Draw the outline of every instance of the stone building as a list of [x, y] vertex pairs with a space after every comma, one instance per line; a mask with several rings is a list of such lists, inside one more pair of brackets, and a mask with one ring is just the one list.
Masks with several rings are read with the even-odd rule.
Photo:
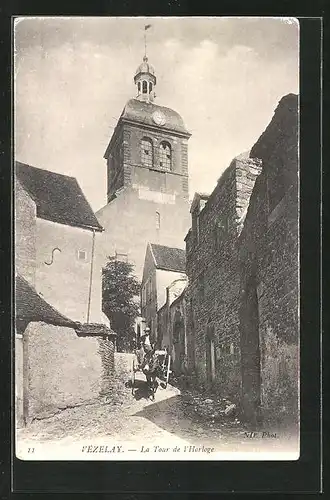
[[158, 344], [160, 348], [161, 344], [158, 334], [157, 317], [157, 312], [164, 304], [166, 300], [166, 288], [175, 280], [186, 280], [185, 269], [185, 251], [179, 248], [174, 248], [156, 244], [148, 243], [146, 251], [143, 272], [141, 291], [141, 312], [145, 322], [146, 327], [150, 328], [150, 339]]
[[282, 98], [269, 125], [249, 153], [237, 157], [220, 178], [215, 189], [209, 196], [196, 194], [191, 207], [192, 223], [186, 238], [186, 268], [189, 284], [184, 293], [186, 306], [186, 331], [191, 332], [195, 356], [194, 367], [199, 380], [212, 390], [230, 397], [241, 404], [245, 418], [257, 425], [262, 421], [297, 422], [298, 409], [299, 353], [299, 279], [298, 206], [298, 96], [290, 94]]
[[180, 115], [174, 110], [154, 103], [154, 90], [157, 82], [154, 68], [145, 56], [135, 74], [134, 81], [136, 85], [136, 97], [127, 102], [119, 119], [104, 155], [107, 165], [107, 204], [97, 212], [97, 217], [105, 230], [102, 246], [104, 263], [109, 255], [124, 255], [135, 267], [135, 273], [140, 280], [142, 276], [146, 244], [151, 242], [174, 247], [183, 247], [183, 240], [189, 226], [188, 175], [188, 142], [190, 135]]
[[102, 312], [102, 291], [101, 287], [102, 269], [99, 254], [99, 246], [103, 230], [81, 190], [75, 178], [16, 162], [16, 244], [16, 268], [22, 270], [22, 276], [29, 277], [38, 292], [51, 304], [71, 319], [81, 322], [103, 322], [107, 321]]
[[298, 173], [298, 96], [290, 94], [282, 98], [269, 125], [251, 150], [250, 156], [258, 158], [262, 161], [262, 172], [255, 183], [239, 244], [240, 277], [241, 285], [240, 312], [240, 325], [242, 372], [243, 406], [246, 417], [250, 420], [266, 419], [293, 422], [297, 423], [298, 415], [299, 349], [299, 286]]
[[186, 293], [188, 329], [192, 331], [194, 342], [195, 368], [200, 384], [210, 389], [221, 392], [226, 391], [233, 399], [238, 399], [240, 392], [239, 308], [239, 293], [238, 240], [254, 183], [260, 171], [260, 162], [252, 159], [245, 154], [235, 158], [219, 179], [216, 187], [210, 195], [196, 193], [191, 206], [191, 228], [186, 237], [186, 270], [189, 282]]
[[114, 366], [114, 335], [107, 325], [101, 310], [101, 267], [95, 256], [96, 237], [101, 235], [102, 229], [79, 187], [75, 179], [32, 167], [21, 163], [16, 163], [15, 205], [15, 266], [17, 275], [16, 282], [15, 365], [16, 409], [17, 423], [27, 422], [36, 417], [46, 416], [68, 406], [73, 406], [96, 398], [108, 388]]
[[158, 333], [159, 345], [170, 353], [172, 362], [172, 370], [175, 375], [187, 374], [193, 370], [194, 366], [194, 347], [191, 332], [187, 327], [186, 295], [185, 291], [187, 284], [187, 278], [183, 277], [174, 281], [171, 285], [166, 288], [166, 302], [158, 311]]

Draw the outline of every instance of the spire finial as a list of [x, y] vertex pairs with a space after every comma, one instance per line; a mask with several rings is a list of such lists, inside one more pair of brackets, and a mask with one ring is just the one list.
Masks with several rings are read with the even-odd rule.
[[147, 49], [147, 36], [146, 31], [153, 25], [149, 24], [144, 26], [144, 41], [145, 49], [143, 58], [143, 62], [140, 64], [135, 73], [134, 79], [137, 89], [137, 94], [136, 99], [142, 101], [149, 102], [153, 101], [155, 97], [154, 88], [156, 84], [156, 79], [154, 67], [148, 62]]
[[147, 39], [146, 32], [150, 27], [151, 29], [151, 24], [147, 24], [146, 26], [145, 24], [144, 31], [144, 40], [145, 48], [145, 52], [143, 60], [145, 61], [146, 60], [147, 62]]

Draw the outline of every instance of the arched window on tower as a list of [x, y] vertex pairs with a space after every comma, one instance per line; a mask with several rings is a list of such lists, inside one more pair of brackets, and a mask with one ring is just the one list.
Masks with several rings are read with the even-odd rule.
[[142, 92], [141, 91], [141, 83], [139, 80], [138, 85], [138, 93]]
[[172, 156], [171, 147], [169, 143], [165, 142], [161, 142], [160, 146], [159, 147], [159, 167], [164, 170], [171, 170]]
[[152, 91], [153, 86], [152, 82], [149, 82], [149, 93], [153, 92]]
[[154, 166], [153, 165], [153, 147], [151, 139], [144, 137], [141, 142], [141, 159], [142, 165], [150, 167]]
[[147, 81], [144, 80], [142, 83], [142, 93], [146, 94], [148, 91], [148, 85]]

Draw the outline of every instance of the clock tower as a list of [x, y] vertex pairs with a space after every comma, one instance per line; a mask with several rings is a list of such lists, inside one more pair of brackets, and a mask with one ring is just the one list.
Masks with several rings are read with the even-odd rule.
[[181, 116], [172, 109], [155, 103], [155, 89], [157, 82], [154, 68], [145, 55], [134, 76], [134, 81], [136, 88], [136, 95], [126, 103], [104, 155], [107, 167], [107, 205], [97, 213], [98, 218], [105, 230], [106, 254], [123, 254], [135, 264], [137, 276], [141, 276], [146, 248], [148, 242], [183, 248], [185, 235], [189, 227], [188, 176], [188, 141], [191, 135], [186, 128]]

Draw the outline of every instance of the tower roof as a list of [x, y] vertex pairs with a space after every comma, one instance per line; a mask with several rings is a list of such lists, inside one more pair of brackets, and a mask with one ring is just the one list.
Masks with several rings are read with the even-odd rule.
[[165, 123], [161, 127], [163, 129], [181, 133], [189, 137], [191, 135], [188, 131], [181, 116], [175, 111], [170, 108], [160, 106], [150, 102], [145, 102], [135, 99], [130, 99], [125, 106], [120, 119], [125, 119], [146, 125], [155, 126], [153, 118], [155, 112], [160, 112], [165, 118]]
[[148, 62], [148, 57], [145, 55], [143, 58], [143, 62], [139, 65], [136, 71], [135, 76], [141, 73], [149, 73], [155, 76], [155, 70], [153, 66]]

